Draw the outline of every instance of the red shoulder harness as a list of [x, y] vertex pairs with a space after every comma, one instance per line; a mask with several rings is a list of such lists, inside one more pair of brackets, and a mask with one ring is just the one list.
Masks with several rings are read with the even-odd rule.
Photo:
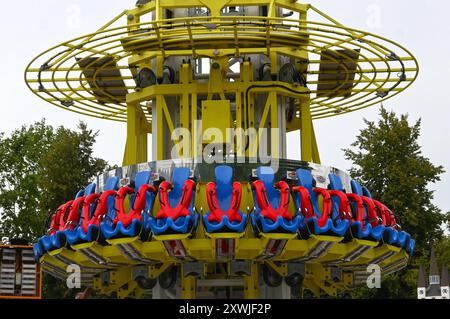
[[[83, 208], [83, 220], [82, 227], [85, 233], [87, 233], [89, 225], [99, 226], [103, 220], [108, 211], [108, 198], [111, 196], [116, 196], [118, 191], [113, 190], [109, 190], [99, 194], [92, 194], [88, 196], [85, 200]], [[97, 202], [97, 206], [95, 210], [94, 214], [91, 219], [92, 205]]]
[[280, 191], [280, 206], [276, 209], [272, 207], [267, 197], [267, 194], [265, 186], [263, 182], [257, 179], [253, 184], [256, 194], [256, 199], [259, 207], [260, 207], [262, 216], [271, 220], [275, 222], [278, 216], [281, 216], [283, 219], [292, 220], [292, 214], [288, 210], [289, 203], [290, 199], [290, 190], [287, 182], [281, 181], [276, 184], [276, 188]]
[[159, 200], [161, 208], [156, 217], [158, 219], [165, 219], [170, 217], [174, 221], [181, 217], [185, 217], [190, 215], [189, 208], [191, 204], [193, 194], [196, 184], [193, 180], [188, 179], [182, 189], [182, 195], [177, 206], [173, 208], [171, 207], [169, 202], [168, 193], [174, 186], [168, 181], [164, 181], [159, 187]]
[[374, 227], [380, 225], [376, 211], [376, 207], [374, 201], [370, 198], [365, 196], [361, 196], [363, 203], [366, 206], [367, 210], [367, 223], [371, 224]]
[[[314, 209], [312, 204], [312, 200], [308, 189], [302, 186], [297, 186], [293, 188], [293, 192], [299, 193], [301, 200], [301, 212], [303, 216], [307, 219], [315, 217]], [[319, 227], [324, 227], [331, 213], [332, 205], [331, 201], [331, 197], [329, 193], [326, 189], [320, 188], [314, 188], [313, 190], [316, 195], [321, 195], [323, 198], [323, 209], [321, 217], [317, 219]]]
[[73, 230], [79, 223], [81, 215], [80, 213], [84, 203], [85, 197], [80, 197], [73, 201], [73, 202], [70, 208], [70, 211], [66, 222], [64, 226], [64, 230]]
[[236, 182], [233, 183], [232, 196], [231, 203], [229, 209], [225, 212], [222, 211], [218, 202], [217, 197], [216, 187], [216, 183], [211, 182], [207, 184], [207, 199], [209, 207], [211, 212], [208, 218], [209, 222], [215, 221], [220, 224], [224, 215], [228, 216], [230, 222], [241, 222], [242, 218], [239, 214], [239, 208], [241, 203], [242, 193], [242, 188], [240, 183]]
[[331, 197], [336, 196], [339, 200], [340, 205], [339, 206], [339, 214], [342, 220], [343, 219], [348, 219], [351, 223], [353, 219], [351, 211], [349, 207], [349, 203], [346, 194], [341, 191], [335, 190], [330, 190], [328, 191]]
[[74, 201], [72, 200], [60, 206], [52, 216], [50, 227], [48, 231], [49, 235], [53, 235], [57, 232], [64, 229], [65, 226], [67, 221], [68, 215], [70, 209], [72, 204]]
[[142, 221], [142, 212], [145, 208], [146, 204], [146, 194], [148, 191], [157, 192], [154, 186], [147, 184], [143, 184], [140, 188], [136, 194], [132, 209], [128, 214], [125, 212], [124, 201], [127, 195], [130, 195], [134, 193], [134, 189], [129, 187], [124, 187], [119, 190], [118, 195], [117, 202], [118, 206], [118, 210], [116, 218], [116, 222], [120, 221], [123, 223], [124, 227], [128, 227], [135, 219]]

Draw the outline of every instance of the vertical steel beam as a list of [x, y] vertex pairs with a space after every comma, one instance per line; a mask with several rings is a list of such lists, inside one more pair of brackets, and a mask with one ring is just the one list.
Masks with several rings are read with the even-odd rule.
[[149, 126], [143, 113], [138, 103], [132, 103], [127, 105], [127, 138], [124, 157], [123, 164], [124, 166], [147, 162], [147, 135], [149, 131]]
[[152, 142], [153, 146], [153, 160], [159, 161], [164, 159], [164, 145], [162, 141], [164, 134], [164, 118], [163, 111], [164, 95], [157, 95], [155, 105], [153, 106], [152, 117], [153, 131], [152, 129], [153, 138]]
[[313, 131], [311, 114], [310, 109], [310, 105], [309, 101], [301, 101], [300, 107], [301, 115], [301, 160], [308, 162], [313, 162]]
[[182, 299], [196, 299], [197, 284], [197, 280], [195, 277], [191, 276], [185, 277], [183, 276], [183, 272], [181, 272], [181, 293]]
[[[280, 135], [279, 128], [278, 108], [282, 106], [278, 106], [278, 98], [276, 92], [270, 92], [268, 98], [269, 101], [270, 99], [271, 109], [270, 117], [271, 121], [271, 125], [270, 126], [272, 130], [267, 134], [271, 134], [271, 139], [270, 137], [271, 145], [270, 154], [272, 158], [279, 159], [281, 150], [280, 147]], [[275, 129], [277, 131], [271, 131]]]
[[259, 277], [258, 264], [254, 261], [251, 266], [251, 275], [249, 276], [245, 276], [244, 279], [244, 298], [247, 299], [259, 299]]

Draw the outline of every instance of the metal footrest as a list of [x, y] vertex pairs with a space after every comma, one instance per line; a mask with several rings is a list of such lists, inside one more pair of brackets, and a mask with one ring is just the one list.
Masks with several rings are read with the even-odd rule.
[[325, 255], [336, 243], [337, 242], [330, 242], [324, 241], [326, 242], [321, 242], [319, 243], [312, 249], [310, 251], [306, 256], [296, 261], [300, 262], [304, 262], [312, 260], [317, 259]]
[[269, 260], [274, 258], [280, 255], [284, 249], [288, 241], [287, 239], [270, 239], [266, 246], [262, 255], [257, 258], [259, 260]]
[[140, 263], [149, 264], [153, 263], [153, 261], [146, 258], [132, 245], [130, 244], [119, 244], [117, 245], [116, 245], [121, 252], [126, 258]]
[[395, 255], [397, 253], [394, 251], [389, 251], [387, 252], [378, 258], [375, 259], [370, 262], [370, 264], [379, 264], [391, 257]]
[[103, 266], [117, 267], [122, 266], [121, 264], [117, 263], [111, 262], [103, 257], [97, 253], [92, 249], [88, 248], [84, 248], [80, 250], [81, 253], [86, 256], [89, 260], [98, 265]]
[[366, 252], [373, 248], [372, 246], [361, 246], [352, 251], [340, 260], [334, 261], [335, 262], [330, 262], [329, 265], [336, 265], [345, 263], [352, 262], [356, 260], [360, 257]]

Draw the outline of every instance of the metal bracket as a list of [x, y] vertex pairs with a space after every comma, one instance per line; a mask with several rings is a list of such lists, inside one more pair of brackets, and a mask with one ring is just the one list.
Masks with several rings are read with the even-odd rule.
[[242, 275], [249, 276], [251, 275], [251, 262], [247, 261], [231, 261], [230, 264], [230, 271], [231, 275], [235, 275], [242, 276]]
[[103, 271], [100, 275], [101, 285], [104, 287], [108, 287], [110, 284], [110, 272], [108, 271], [104, 272]]
[[139, 277], [149, 278], [149, 268], [146, 266], [137, 266], [132, 269], [132, 276], [133, 280], [137, 280], [135, 279]]
[[288, 276], [295, 275], [301, 275], [304, 279], [306, 274], [305, 265], [304, 263], [288, 263]]
[[266, 261], [265, 263], [280, 275], [280, 276], [285, 277], [288, 275], [288, 264], [286, 263], [281, 263], [279, 264], [273, 261]]
[[189, 263], [184, 263], [182, 269], [183, 267], [183, 277], [193, 276], [194, 277], [201, 277], [203, 273], [204, 265], [202, 262], [187, 262]]
[[341, 282], [342, 280], [342, 270], [340, 268], [336, 267], [330, 267], [330, 276], [332, 281], [335, 282]]

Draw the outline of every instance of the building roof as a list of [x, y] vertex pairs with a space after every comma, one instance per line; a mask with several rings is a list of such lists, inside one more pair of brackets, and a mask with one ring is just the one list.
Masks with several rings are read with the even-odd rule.
[[444, 287], [449, 287], [450, 285], [449, 275], [448, 268], [447, 266], [443, 266], [441, 278], [441, 286]]
[[434, 247], [431, 252], [430, 269], [429, 276], [440, 276], [439, 269], [435, 252], [435, 251]]
[[420, 265], [419, 272], [418, 287], [421, 288], [425, 288], [428, 286], [426, 270], [424, 265]]

